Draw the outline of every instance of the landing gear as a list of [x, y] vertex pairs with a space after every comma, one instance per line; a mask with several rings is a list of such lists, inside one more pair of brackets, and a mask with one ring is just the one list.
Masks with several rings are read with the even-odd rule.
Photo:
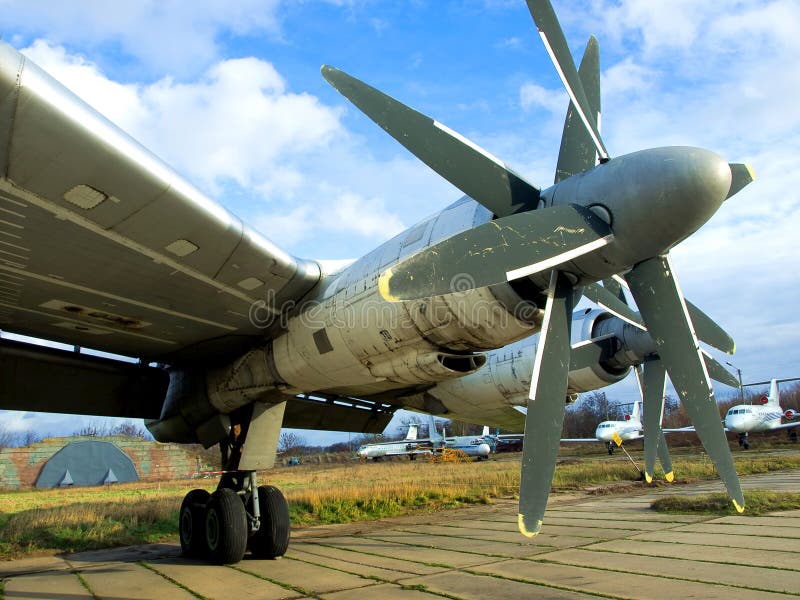
[[288, 548], [290, 537], [290, 522], [288, 504], [279, 489], [272, 486], [256, 486], [255, 472], [229, 472], [224, 475], [217, 490], [212, 494], [204, 490], [193, 490], [186, 495], [181, 506], [179, 526], [181, 547], [183, 555], [190, 558], [204, 559], [215, 564], [231, 564], [241, 561], [248, 547], [255, 558], [274, 559], [284, 555]]
[[750, 447], [749, 441], [748, 441], [746, 433], [741, 433], [738, 437], [738, 442], [741, 447], [745, 450], [748, 450]]
[[790, 429], [786, 431], [788, 431], [788, 435], [789, 439], [792, 443], [797, 443], [798, 439], [798, 434], [796, 429]]
[[[274, 486], [258, 486], [255, 469], [271, 467], [273, 463], [249, 459], [242, 449], [249, 429], [265, 425], [255, 438], [260, 443], [267, 437], [273, 438], [275, 444], [269, 447], [274, 451], [283, 414], [282, 407], [279, 415], [270, 415], [267, 409], [259, 409], [260, 421], [248, 414], [230, 429], [228, 437], [220, 443], [223, 473], [216, 491], [211, 494], [204, 490], [193, 490], [186, 495], [181, 506], [179, 522], [181, 548], [184, 556], [203, 559], [215, 564], [231, 564], [241, 561], [248, 547], [255, 558], [274, 559], [284, 555], [288, 548], [290, 536], [290, 522], [288, 505], [282, 493]], [[255, 452], [258, 460], [263, 454], [263, 446], [251, 446], [251, 452]]]
[[613, 455], [614, 451], [614, 446], [613, 442], [609, 442], [608, 441], [607, 446], [608, 455]]

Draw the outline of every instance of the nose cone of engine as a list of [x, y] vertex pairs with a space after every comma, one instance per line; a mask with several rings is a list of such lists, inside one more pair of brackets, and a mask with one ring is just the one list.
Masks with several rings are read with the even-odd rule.
[[609, 213], [615, 240], [604, 252], [607, 261], [622, 266], [631, 266], [648, 258], [664, 253], [697, 230], [713, 215], [726, 198], [730, 189], [732, 176], [729, 164], [715, 153], [702, 149], [690, 147], [665, 147], [641, 151], [615, 158], [585, 174], [580, 180], [575, 193], [576, 202], [587, 207], [599, 206]]

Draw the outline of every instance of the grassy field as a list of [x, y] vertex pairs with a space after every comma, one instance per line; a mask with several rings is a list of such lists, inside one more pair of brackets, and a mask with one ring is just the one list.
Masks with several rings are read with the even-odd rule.
[[[727, 495], [720, 493], [714, 493], [695, 496], [669, 496], [657, 499], [650, 507], [657, 511], [667, 513], [680, 514], [693, 513], [719, 515], [738, 515]], [[800, 509], [800, 493], [792, 492], [777, 492], [766, 490], [744, 490], [746, 512], [750, 516], [757, 516], [768, 512], [794, 510]]]
[[[303, 465], [291, 468], [278, 468], [261, 475], [260, 481], [280, 487], [289, 501], [294, 526], [347, 522], [388, 517], [414, 512], [427, 512], [469, 504], [488, 503], [499, 497], [515, 497], [519, 483], [519, 460], [491, 460], [477, 463], [430, 463], [416, 461], [331, 465]], [[183, 495], [194, 487], [215, 488], [216, 480], [200, 480], [163, 483], [127, 484], [106, 488], [88, 488], [20, 491], [0, 493], [0, 558], [58, 551], [73, 551], [177, 539], [177, 514]], [[554, 493], [591, 489], [602, 494], [604, 484], [624, 482], [635, 490], [641, 486], [629, 461], [598, 456], [590, 459], [566, 458], [560, 461], [553, 483]], [[800, 468], [800, 453], [775, 455], [739, 454], [736, 458], [737, 471], [742, 475], [776, 470]], [[678, 482], [717, 477], [709, 460], [696, 455], [675, 456], [674, 467]]]

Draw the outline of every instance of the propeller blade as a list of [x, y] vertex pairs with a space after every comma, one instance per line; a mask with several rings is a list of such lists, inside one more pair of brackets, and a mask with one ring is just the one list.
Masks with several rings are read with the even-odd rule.
[[536, 208], [539, 200], [539, 190], [510, 169], [506, 164], [454, 131], [351, 76], [333, 67], [323, 66], [321, 70], [323, 77], [338, 91], [425, 164], [466, 194], [500, 217], [522, 212]]
[[491, 285], [550, 270], [562, 264], [606, 245], [613, 239], [609, 226], [589, 210], [581, 207], [566, 205], [508, 216], [465, 231], [425, 249], [382, 273], [379, 279], [379, 289], [382, 296], [388, 301], [401, 301], [465, 291]]
[[713, 347], [729, 354], [735, 353], [736, 346], [734, 340], [715, 322], [701, 310], [686, 299], [687, 308], [696, 334], [699, 339]]
[[732, 178], [730, 189], [726, 198], [726, 200], [733, 196], [750, 183], [755, 180], [755, 176], [754, 172], [749, 165], [741, 163], [730, 163], [729, 165], [731, 170]]
[[[557, 183], [573, 175], [594, 167], [597, 160], [596, 150], [591, 137], [580, 119], [574, 104], [570, 102], [564, 124], [554, 183]], [[578, 69], [578, 74], [586, 95], [590, 112], [589, 117], [599, 132], [600, 100], [600, 78], [599, 45], [595, 36], [590, 36], [580, 65]]]
[[643, 401], [643, 427], [645, 466], [645, 480], [649, 484], [652, 480], [660, 439], [662, 434], [661, 425], [663, 417], [664, 399], [664, 393], [666, 381], [666, 370], [662, 362], [657, 358], [652, 358], [645, 361], [642, 367], [635, 369]]
[[662, 467], [666, 481], [670, 483], [674, 481], [674, 473], [665, 435], [662, 429], [659, 436], [658, 451], [658, 457]]
[[604, 307], [610, 312], [622, 319], [632, 324], [644, 329], [644, 325], [640, 315], [621, 300], [611, 291], [597, 284], [591, 283], [583, 286], [583, 295], [593, 302]]
[[703, 355], [704, 362], [710, 378], [718, 382], [731, 387], [739, 388], [739, 381], [713, 357], [704, 350], [700, 349]]
[[659, 355], [664, 364], [702, 443], [715, 466], [738, 512], [744, 511], [744, 500], [725, 434], [722, 427], [718, 409], [689, 313], [667, 257], [663, 256], [649, 259], [638, 264], [625, 276], [648, 329], [656, 342]]
[[[698, 339], [720, 350], [729, 354], [734, 354], [736, 346], [732, 337], [699, 308], [688, 300], [684, 299], [687, 308]], [[614, 277], [604, 280], [603, 284], [609, 291], [616, 290], [616, 294], [625, 302], [622, 287], [624, 280], [615, 275]]]
[[587, 131], [602, 161], [609, 159], [609, 155], [605, 148], [596, 125], [591, 118], [592, 113], [590, 104], [575, 66], [573, 58], [562, 30], [552, 6], [548, 0], [527, 0], [529, 10], [538, 28], [547, 51], [562, 81], [579, 117]]
[[603, 280], [603, 287], [607, 290], [613, 294], [621, 301], [627, 305], [628, 303], [624, 293], [622, 284], [613, 277]]
[[520, 531], [527, 537], [532, 537], [540, 531], [554, 472], [563, 424], [570, 362], [570, 345], [572, 314], [576, 294], [565, 275], [553, 270], [547, 294], [547, 302], [532, 375], [523, 446], [518, 523]]

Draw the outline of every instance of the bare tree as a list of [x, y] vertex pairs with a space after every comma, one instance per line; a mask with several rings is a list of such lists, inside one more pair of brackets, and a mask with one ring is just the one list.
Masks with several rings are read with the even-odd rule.
[[26, 430], [22, 435], [20, 439], [20, 446], [27, 447], [37, 443], [41, 442], [43, 438], [40, 434], [31, 430]]
[[111, 429], [111, 434], [116, 435], [133, 438], [145, 439], [149, 439], [150, 437], [149, 433], [143, 428], [137, 424], [131, 421], [125, 421]]
[[278, 449], [281, 452], [288, 455], [299, 454], [305, 445], [305, 439], [297, 433], [288, 431], [282, 431], [279, 438]]
[[17, 435], [13, 433], [4, 425], [0, 425], [0, 448], [11, 447], [15, 446], [17, 441]]

